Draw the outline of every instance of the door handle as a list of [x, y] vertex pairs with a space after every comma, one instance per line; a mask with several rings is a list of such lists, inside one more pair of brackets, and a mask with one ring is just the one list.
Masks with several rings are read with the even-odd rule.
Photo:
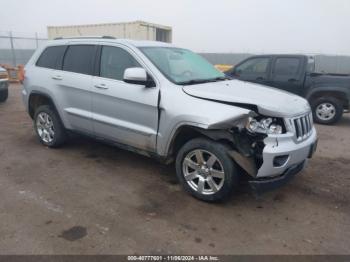
[[293, 78], [289, 79], [288, 78], [288, 82], [296, 82], [297, 80]]
[[96, 83], [95, 88], [102, 89], [108, 89], [108, 87], [104, 84], [97, 84]]
[[263, 81], [261, 80], [265, 80], [265, 78], [261, 77], [257, 77], [256, 80]]
[[57, 80], [62, 80], [63, 79], [62, 76], [58, 75], [54, 75], [56, 76], [52, 76], [52, 79]]

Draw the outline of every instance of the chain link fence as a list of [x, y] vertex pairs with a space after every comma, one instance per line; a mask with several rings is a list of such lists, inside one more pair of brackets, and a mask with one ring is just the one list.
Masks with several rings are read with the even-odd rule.
[[[22, 64], [26, 64], [35, 50], [48, 39], [46, 37], [42, 37], [35, 33], [24, 33], [4, 31], [0, 31], [0, 64], [15, 67]], [[316, 70], [319, 72], [335, 73], [350, 74], [350, 56], [346, 56], [324, 55], [318, 54], [315, 55], [316, 65]], [[214, 64], [223, 64], [234, 65], [254, 54], [234, 53], [202, 53], [202, 55]]]
[[26, 33], [22, 33], [7, 31], [0, 31], [0, 64], [6, 65], [14, 67], [21, 64], [25, 64], [30, 58], [33, 53], [43, 42], [47, 41], [47, 38], [39, 36], [37, 33], [30, 34]]

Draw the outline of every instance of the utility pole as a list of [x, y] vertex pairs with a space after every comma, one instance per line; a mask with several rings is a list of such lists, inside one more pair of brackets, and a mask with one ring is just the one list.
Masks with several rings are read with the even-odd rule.
[[38, 34], [36, 31], [35, 36], [36, 43], [36, 47], [37, 49], [39, 45], [38, 38]]
[[14, 67], [15, 67], [17, 63], [16, 62], [16, 58], [14, 46], [13, 39], [12, 31], [9, 32], [10, 42], [11, 48], [12, 58], [12, 62]]

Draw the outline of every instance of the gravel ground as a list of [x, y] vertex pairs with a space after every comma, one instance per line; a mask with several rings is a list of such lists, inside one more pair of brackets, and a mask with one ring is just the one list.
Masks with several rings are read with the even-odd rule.
[[151, 159], [112, 147], [84, 138], [75, 139], [62, 148], [53, 150], [44, 147], [36, 139], [30, 118], [26, 113], [21, 101], [19, 85], [11, 85], [9, 100], [0, 106], [0, 254], [183, 254], [350, 254], [350, 135], [350, 117], [348, 113], [337, 126], [316, 126], [319, 133], [319, 149], [307, 168], [287, 186], [257, 198], [246, 188], [223, 204], [209, 204], [198, 201], [183, 192], [176, 180], [174, 166], [164, 166]]

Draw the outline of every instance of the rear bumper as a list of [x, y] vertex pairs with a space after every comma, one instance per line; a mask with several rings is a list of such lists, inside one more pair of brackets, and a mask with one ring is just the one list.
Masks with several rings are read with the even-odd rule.
[[259, 194], [276, 189], [286, 184], [292, 179], [293, 179], [295, 175], [302, 171], [306, 165], [307, 161], [308, 160], [305, 160], [300, 163], [296, 164], [295, 164], [291, 166], [285, 171], [283, 175], [277, 177], [269, 178], [262, 178], [249, 181], [249, 183], [252, 189], [255, 193]]

